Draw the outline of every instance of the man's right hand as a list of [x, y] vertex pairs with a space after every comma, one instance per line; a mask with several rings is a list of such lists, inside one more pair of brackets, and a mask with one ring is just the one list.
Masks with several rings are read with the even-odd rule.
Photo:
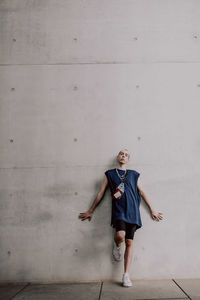
[[89, 211], [85, 212], [79, 214], [79, 218], [83, 220], [80, 221], [83, 221], [88, 218], [90, 222], [92, 218], [92, 213]]

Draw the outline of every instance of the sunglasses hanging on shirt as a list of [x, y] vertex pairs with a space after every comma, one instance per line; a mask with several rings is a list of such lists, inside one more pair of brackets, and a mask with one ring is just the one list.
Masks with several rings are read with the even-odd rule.
[[113, 194], [113, 198], [116, 199], [116, 200], [121, 198], [124, 192], [124, 183], [128, 173], [128, 170], [125, 171], [124, 175], [120, 175], [116, 167], [116, 170], [117, 174], [121, 181], [121, 182], [117, 187], [114, 193]]

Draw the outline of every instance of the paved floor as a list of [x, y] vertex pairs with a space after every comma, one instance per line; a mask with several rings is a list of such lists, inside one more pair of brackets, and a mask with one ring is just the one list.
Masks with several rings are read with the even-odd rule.
[[113, 300], [156, 299], [168, 299], [172, 300], [179, 299], [185, 299], [200, 300], [200, 279], [165, 279], [161, 280], [133, 280], [133, 286], [127, 288], [122, 286], [120, 282], [114, 281], [110, 281], [82, 283], [68, 283], [70, 282], [59, 284], [33, 284], [29, 283], [19, 284], [0, 284], [0, 300], [47, 300], [45, 299], [51, 300], [53, 299], [60, 300]]

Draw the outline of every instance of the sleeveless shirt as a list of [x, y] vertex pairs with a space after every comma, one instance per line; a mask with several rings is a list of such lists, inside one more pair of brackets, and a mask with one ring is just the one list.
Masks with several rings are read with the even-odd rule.
[[[118, 219], [123, 220], [128, 223], [136, 224], [136, 230], [143, 226], [142, 225], [139, 207], [141, 201], [137, 186], [137, 181], [140, 175], [141, 174], [134, 170], [127, 169], [128, 172], [124, 184], [124, 192], [120, 199], [116, 199], [112, 197], [113, 194], [116, 188], [121, 182], [120, 178], [117, 174], [116, 169], [111, 169], [104, 172], [107, 177], [112, 199], [112, 203], [111, 226], [115, 228], [115, 221]], [[124, 175], [125, 170], [117, 169], [120, 175]]]

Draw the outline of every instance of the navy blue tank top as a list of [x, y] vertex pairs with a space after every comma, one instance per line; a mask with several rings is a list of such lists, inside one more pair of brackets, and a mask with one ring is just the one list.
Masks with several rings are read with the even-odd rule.
[[[112, 196], [117, 186], [122, 182], [117, 174], [116, 168], [105, 171], [105, 175], [107, 176], [112, 199], [112, 205], [111, 226], [115, 228], [115, 221], [118, 219], [123, 220], [128, 223], [136, 224], [137, 229], [143, 226], [142, 225], [141, 218], [139, 209], [140, 205], [140, 201], [141, 201], [137, 186], [137, 181], [140, 175], [141, 174], [134, 170], [127, 169], [128, 172], [124, 184], [124, 192], [120, 199], [115, 200]], [[120, 175], [124, 175], [125, 170], [117, 169]]]

